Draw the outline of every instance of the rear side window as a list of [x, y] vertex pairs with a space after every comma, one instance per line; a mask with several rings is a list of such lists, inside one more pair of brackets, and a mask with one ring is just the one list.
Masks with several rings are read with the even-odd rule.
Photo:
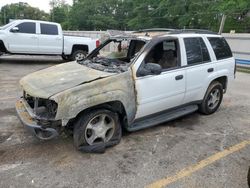
[[200, 63], [210, 62], [210, 58], [208, 50], [202, 38], [198, 37], [194, 38], [185, 38], [184, 41], [186, 50], [187, 58], [187, 64], [190, 65]]
[[22, 23], [16, 26], [16, 28], [17, 26], [19, 30], [18, 33], [19, 33], [35, 34], [36, 32], [36, 24], [32, 22], [26, 22]]
[[228, 44], [224, 38], [218, 37], [212, 37], [208, 38], [208, 39], [215, 53], [217, 60], [223, 59], [227, 58], [232, 57], [232, 53], [230, 48]]
[[58, 29], [57, 25], [49, 24], [45, 24], [41, 23], [40, 25], [41, 27], [41, 34], [48, 35], [58, 35]]

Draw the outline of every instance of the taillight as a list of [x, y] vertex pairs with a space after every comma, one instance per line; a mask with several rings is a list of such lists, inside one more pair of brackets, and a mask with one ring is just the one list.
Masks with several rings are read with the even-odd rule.
[[100, 46], [100, 41], [98, 40], [96, 40], [96, 48]]

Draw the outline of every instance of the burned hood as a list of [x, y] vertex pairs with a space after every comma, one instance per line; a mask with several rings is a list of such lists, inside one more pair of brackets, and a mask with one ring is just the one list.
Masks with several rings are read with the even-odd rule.
[[48, 98], [53, 95], [63, 91], [82, 84], [91, 82], [95, 80], [107, 77], [116, 74], [114, 73], [110, 73], [96, 70], [79, 64], [75, 62], [71, 62], [58, 65], [32, 73], [24, 77], [20, 81], [21, 87], [29, 94], [35, 97], [44, 98]]

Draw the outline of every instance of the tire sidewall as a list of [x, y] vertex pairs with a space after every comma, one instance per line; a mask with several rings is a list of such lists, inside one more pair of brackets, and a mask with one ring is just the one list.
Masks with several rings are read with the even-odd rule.
[[[203, 103], [204, 106], [203, 107], [206, 115], [207, 114], [211, 114], [215, 112], [219, 107], [222, 101], [223, 97], [223, 89], [222, 85], [218, 82], [213, 82], [215, 83], [211, 84], [205, 96]], [[215, 108], [211, 109], [208, 106], [208, 102], [210, 93], [214, 91], [216, 89], [218, 89], [220, 93], [220, 97], [219, 102]]]
[[85, 51], [81, 50], [75, 50], [77, 51], [73, 52], [72, 57], [71, 59], [75, 61], [76, 61], [76, 58], [75, 58], [78, 53], [84, 54], [85, 55], [84, 59], [86, 57], [87, 53]]
[[[118, 115], [115, 113], [111, 111], [105, 109], [101, 109], [99, 110], [93, 110], [82, 114], [80, 118], [78, 120], [74, 127], [73, 136], [74, 144], [77, 149], [82, 146], [89, 146], [89, 145], [86, 140], [85, 135], [85, 131], [88, 124], [91, 119], [96, 116], [104, 113], [111, 117], [114, 120], [115, 124], [115, 128], [114, 133], [111, 139], [109, 140], [111, 140], [116, 136], [118, 135], [120, 141], [121, 133], [121, 126]], [[108, 142], [105, 143], [103, 141], [103, 143], [105, 146]]]

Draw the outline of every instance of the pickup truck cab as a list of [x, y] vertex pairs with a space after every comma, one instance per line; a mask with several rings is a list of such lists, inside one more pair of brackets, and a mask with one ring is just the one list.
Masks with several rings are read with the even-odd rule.
[[221, 36], [212, 32], [191, 30], [148, 30], [126, 35], [113, 36], [87, 56], [86, 60], [57, 65], [28, 75], [21, 79], [20, 83], [24, 94], [16, 104], [17, 112], [22, 122], [40, 139], [50, 139], [58, 135], [58, 129], [72, 129], [73, 133], [74, 143], [77, 149], [87, 151], [95, 151], [119, 143], [122, 130], [134, 131], [163, 123], [196, 111], [208, 115], [216, 112], [229, 85], [235, 76], [235, 60], [225, 39]]
[[11, 54], [46, 55], [60, 55], [64, 59], [77, 60], [81, 60], [85, 58], [88, 53], [95, 49], [99, 45], [99, 41], [87, 37], [65, 36], [64, 35], [60, 24], [51, 22], [40, 21], [34, 20], [16, 20], [0, 28], [0, 54], [7, 53]]

